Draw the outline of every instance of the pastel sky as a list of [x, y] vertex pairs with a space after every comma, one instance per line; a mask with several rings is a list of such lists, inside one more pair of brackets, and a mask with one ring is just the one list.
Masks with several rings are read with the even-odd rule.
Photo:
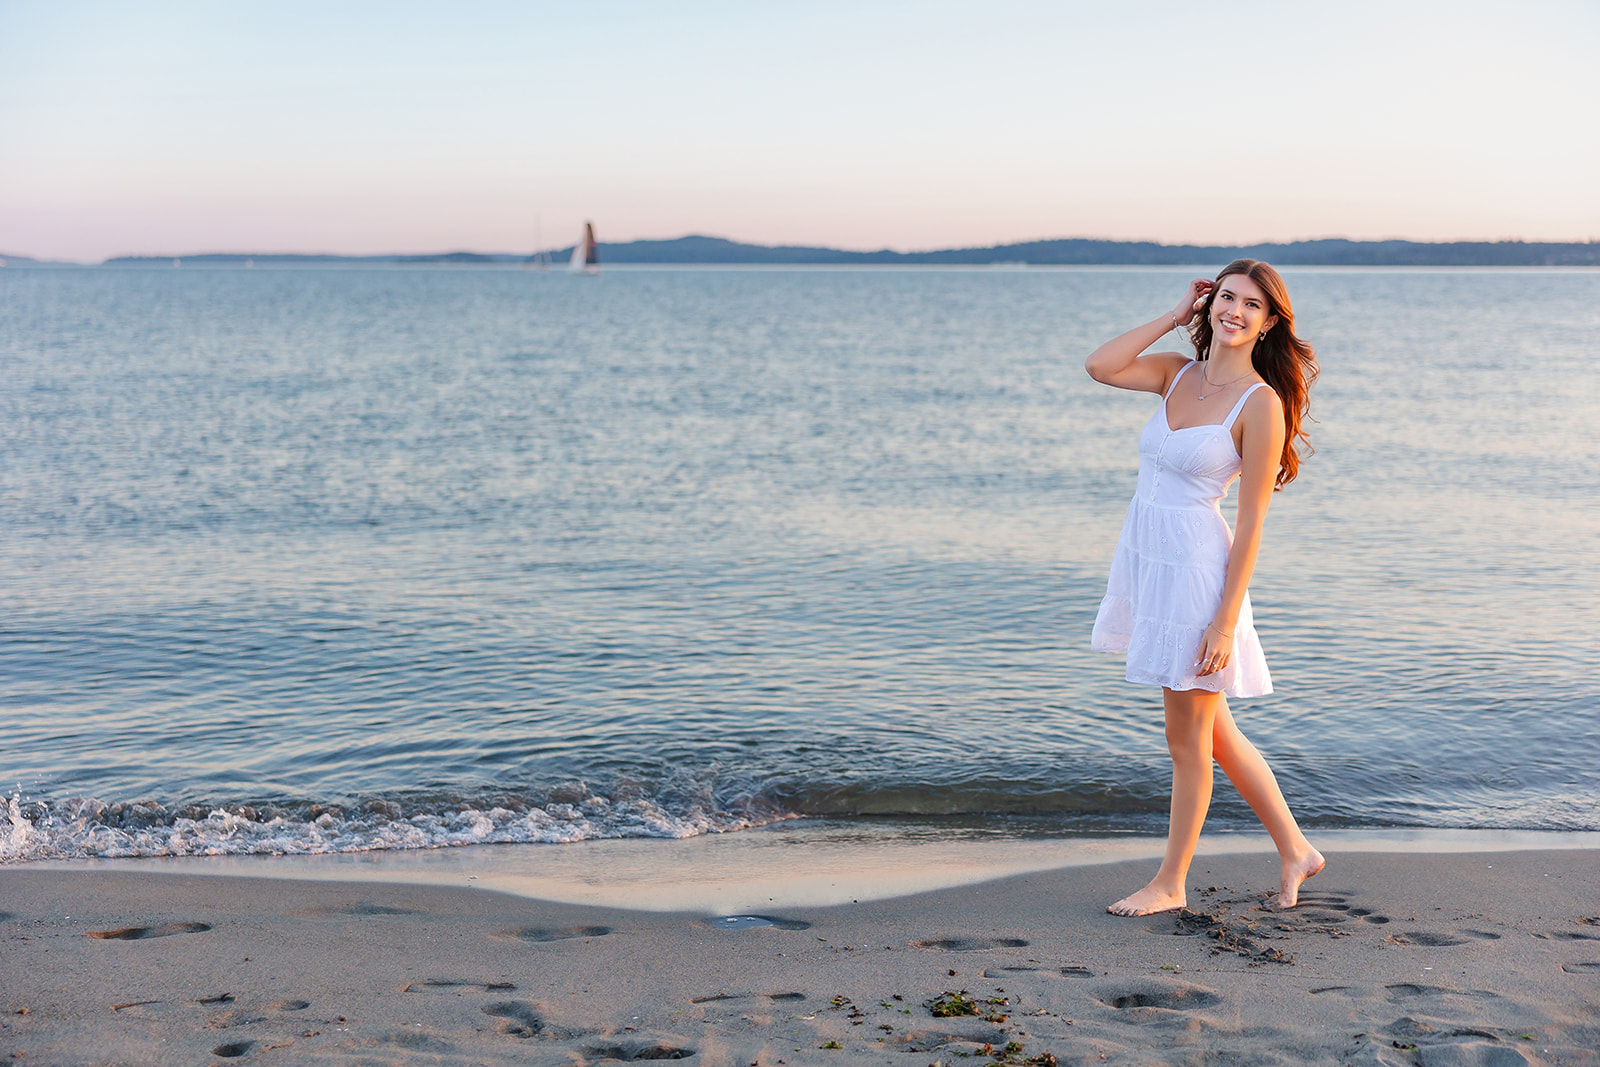
[[1342, 0], [871, 2], [400, 2], [0, 0], [0, 253], [93, 261], [121, 253], [522, 251], [571, 243], [584, 219], [594, 219], [602, 242], [703, 233], [756, 242], [921, 249], [1065, 236], [1222, 243], [1332, 236], [1423, 239], [1600, 239], [1600, 4], [1593, 0]]

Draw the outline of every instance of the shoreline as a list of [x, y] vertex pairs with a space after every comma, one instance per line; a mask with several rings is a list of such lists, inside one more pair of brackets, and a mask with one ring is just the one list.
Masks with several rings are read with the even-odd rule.
[[[139, 871], [104, 864], [48, 869], [34, 863], [0, 870], [0, 1053], [22, 1063], [587, 1063], [677, 1057], [709, 1065], [999, 1062], [1022, 1063], [1144, 1063], [1595, 1064], [1600, 1030], [1600, 903], [1592, 881], [1600, 851], [1590, 848], [1495, 851], [1344, 851], [1328, 847], [1329, 869], [1307, 884], [1303, 906], [1285, 914], [1255, 910], [1274, 883], [1276, 865], [1258, 851], [1196, 856], [1188, 911], [1134, 919], [1111, 917], [1102, 908], [1150, 872], [1145, 858], [1063, 867], [832, 907], [770, 904], [749, 921], [723, 926], [700, 911], [584, 906], [456, 886]], [[962, 994], [979, 1015], [938, 1016], [933, 1011], [948, 993]]]
[[[797, 906], [817, 907], [893, 898], [992, 881], [1013, 875], [1160, 858], [1165, 838], [1149, 835], [1020, 835], [903, 824], [804, 820], [681, 839], [623, 838], [556, 844], [497, 844], [444, 848], [310, 854], [39, 860], [0, 869], [148, 873], [166, 876], [234, 877], [472, 888], [537, 900], [651, 911], [721, 911]], [[1317, 831], [1312, 836], [1323, 850], [1428, 854], [1600, 849], [1600, 832], [1362, 829]], [[1271, 853], [1273, 846], [1264, 832], [1202, 835], [1197, 857]]]

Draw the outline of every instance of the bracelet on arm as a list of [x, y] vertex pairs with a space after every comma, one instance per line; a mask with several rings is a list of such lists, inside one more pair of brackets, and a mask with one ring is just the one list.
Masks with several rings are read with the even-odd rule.
[[1214, 624], [1208, 624], [1208, 628], [1214, 630], [1229, 640], [1233, 640], [1233, 635], [1223, 631], [1213, 623]]
[[1180, 332], [1181, 328], [1176, 319], [1175, 311], [1171, 313], [1173, 325], [1173, 332]]

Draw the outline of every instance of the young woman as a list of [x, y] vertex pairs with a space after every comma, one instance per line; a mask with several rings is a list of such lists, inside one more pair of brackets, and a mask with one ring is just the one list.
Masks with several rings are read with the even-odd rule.
[[[1266, 761], [1237, 728], [1226, 700], [1271, 693], [1267, 666], [1253, 626], [1248, 590], [1271, 494], [1296, 476], [1300, 460], [1296, 446], [1317, 366], [1311, 346], [1294, 335], [1292, 307], [1282, 277], [1266, 263], [1243, 258], [1228, 265], [1214, 281], [1195, 279], [1173, 311], [1105, 343], [1087, 358], [1086, 369], [1096, 382], [1162, 395], [1163, 401], [1141, 433], [1139, 483], [1115, 552], [1108, 588], [1093, 629], [1092, 649], [1126, 653], [1128, 681], [1162, 687], [1173, 778], [1168, 839], [1162, 867], [1145, 887], [1107, 907], [1114, 915], [1145, 915], [1186, 906], [1185, 879], [1211, 799], [1215, 759], [1268, 830], [1281, 856], [1281, 888], [1270, 907], [1293, 908], [1302, 882], [1322, 869], [1324, 859], [1302, 834]], [[1142, 354], [1170, 330], [1185, 329], [1198, 354], [1194, 361], [1176, 352]], [[1230, 533], [1219, 502], [1235, 477], [1240, 477], [1236, 529]]]

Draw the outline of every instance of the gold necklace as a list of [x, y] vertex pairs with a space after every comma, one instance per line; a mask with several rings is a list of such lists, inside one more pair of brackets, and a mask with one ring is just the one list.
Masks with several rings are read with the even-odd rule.
[[1242, 375], [1224, 383], [1212, 383], [1206, 373], [1206, 365], [1210, 361], [1202, 361], [1202, 378], [1206, 385], [1211, 387], [1211, 392], [1201, 392], [1197, 394], [1197, 399], [1202, 400], [1231, 385], [1250, 377], [1254, 372], [1253, 368]]

